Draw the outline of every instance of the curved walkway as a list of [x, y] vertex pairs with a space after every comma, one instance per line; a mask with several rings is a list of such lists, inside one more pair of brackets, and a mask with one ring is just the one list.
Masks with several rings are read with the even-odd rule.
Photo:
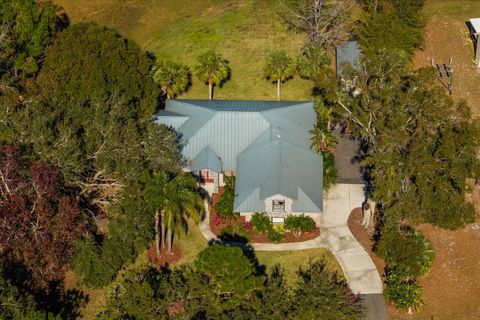
[[[364, 194], [363, 185], [357, 184], [337, 184], [329, 190], [324, 200], [324, 212], [320, 221], [320, 236], [314, 239], [302, 242], [274, 244], [270, 243], [254, 243], [249, 245], [259, 251], [278, 251], [301, 250], [316, 248], [327, 248], [334, 254], [341, 267], [352, 292], [363, 297], [365, 303], [368, 307], [368, 314], [367, 319], [387, 319], [387, 315], [383, 295], [383, 285], [375, 265], [368, 254], [352, 234], [347, 225], [348, 218], [353, 209], [360, 207], [364, 200]], [[210, 241], [220, 241], [211, 231], [209, 225], [209, 209], [200, 227], [205, 238]]]

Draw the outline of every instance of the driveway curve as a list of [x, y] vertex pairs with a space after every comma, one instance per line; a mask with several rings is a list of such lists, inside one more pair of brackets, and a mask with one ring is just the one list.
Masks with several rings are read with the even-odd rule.
[[[375, 265], [368, 254], [349, 230], [347, 223], [349, 216], [354, 209], [361, 207], [364, 200], [364, 186], [360, 184], [336, 184], [326, 193], [324, 201], [324, 212], [320, 221], [320, 236], [314, 239], [302, 242], [274, 244], [270, 243], [252, 243], [248, 245], [258, 251], [279, 251], [302, 250], [316, 248], [327, 248], [334, 254], [341, 267], [352, 292], [360, 296], [368, 308], [367, 319], [388, 319], [383, 296], [383, 284]], [[207, 240], [224, 242], [216, 237], [211, 231], [209, 225], [209, 209], [200, 227], [202, 233]]]

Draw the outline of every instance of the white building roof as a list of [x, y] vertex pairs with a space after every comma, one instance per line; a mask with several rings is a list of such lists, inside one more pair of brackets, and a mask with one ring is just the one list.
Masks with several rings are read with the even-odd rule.
[[470, 22], [472, 26], [475, 31], [475, 33], [480, 33], [480, 18], [472, 18], [474, 19], [469, 19]]

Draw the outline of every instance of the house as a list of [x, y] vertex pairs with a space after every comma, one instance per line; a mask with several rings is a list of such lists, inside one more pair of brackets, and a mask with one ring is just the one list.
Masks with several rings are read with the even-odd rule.
[[467, 24], [469, 28], [471, 38], [473, 42], [475, 55], [475, 64], [479, 69], [480, 67], [480, 43], [479, 39], [480, 35], [480, 18], [474, 18], [468, 20]]
[[179, 134], [183, 144], [182, 153], [185, 159], [186, 169], [197, 173], [205, 180], [204, 188], [210, 193], [215, 193], [224, 184], [225, 176], [236, 176], [234, 210], [249, 219], [254, 212], [266, 212], [275, 222], [281, 222], [287, 215], [304, 213], [318, 220], [323, 206], [323, 157], [310, 149], [310, 132], [316, 122], [316, 115], [312, 102], [269, 101], [199, 100], [167, 100], [165, 109], [155, 115], [155, 122], [175, 129]]

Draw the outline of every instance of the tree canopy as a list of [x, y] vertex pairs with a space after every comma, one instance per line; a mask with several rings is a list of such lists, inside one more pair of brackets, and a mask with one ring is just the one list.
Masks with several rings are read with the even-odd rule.
[[209, 50], [203, 54], [198, 57], [198, 64], [195, 68], [195, 73], [198, 78], [209, 86], [209, 99], [213, 99], [213, 86], [219, 86], [229, 78], [230, 74], [230, 68], [228, 67], [228, 63], [221, 55], [217, 53], [213, 50]]
[[19, 70], [25, 74], [30, 75], [38, 71], [39, 60], [43, 55], [44, 49], [50, 42], [54, 33], [57, 28], [57, 18], [54, 7], [50, 2], [38, 3], [33, 0], [0, 0], [0, 78], [17, 76]]
[[25, 267], [31, 275], [31, 281], [34, 286], [47, 287], [49, 282], [63, 278], [63, 274], [68, 264], [75, 253], [75, 243], [87, 230], [74, 194], [70, 194], [62, 185], [61, 178], [56, 168], [44, 162], [34, 162], [28, 161], [28, 155], [19, 148], [12, 145], [0, 145], [0, 218], [0, 252], [3, 257], [7, 257]]
[[156, 83], [160, 85], [161, 90], [168, 99], [173, 98], [185, 91], [186, 91], [191, 82], [191, 73], [188, 67], [174, 61], [167, 59], [159, 59], [155, 64], [153, 70], [153, 78]]
[[427, 222], [447, 229], [456, 229], [474, 220], [475, 215], [473, 205], [465, 201], [467, 178], [477, 178], [479, 163], [476, 157], [476, 151], [479, 145], [479, 129], [477, 124], [471, 120], [469, 108], [463, 103], [454, 103], [441, 87], [435, 85], [433, 76], [429, 70], [408, 71], [396, 57], [384, 52], [376, 57], [364, 60], [365, 69], [357, 73], [361, 93], [358, 97], [340, 102], [339, 106], [345, 117], [368, 146], [365, 162], [369, 169], [373, 198], [381, 203], [386, 213], [397, 219], [406, 219], [414, 223]]
[[277, 84], [277, 99], [280, 100], [281, 91], [281, 83], [292, 77], [294, 73], [295, 67], [292, 59], [285, 50], [277, 50], [268, 55], [265, 60], [264, 73], [266, 78], [271, 80]]

